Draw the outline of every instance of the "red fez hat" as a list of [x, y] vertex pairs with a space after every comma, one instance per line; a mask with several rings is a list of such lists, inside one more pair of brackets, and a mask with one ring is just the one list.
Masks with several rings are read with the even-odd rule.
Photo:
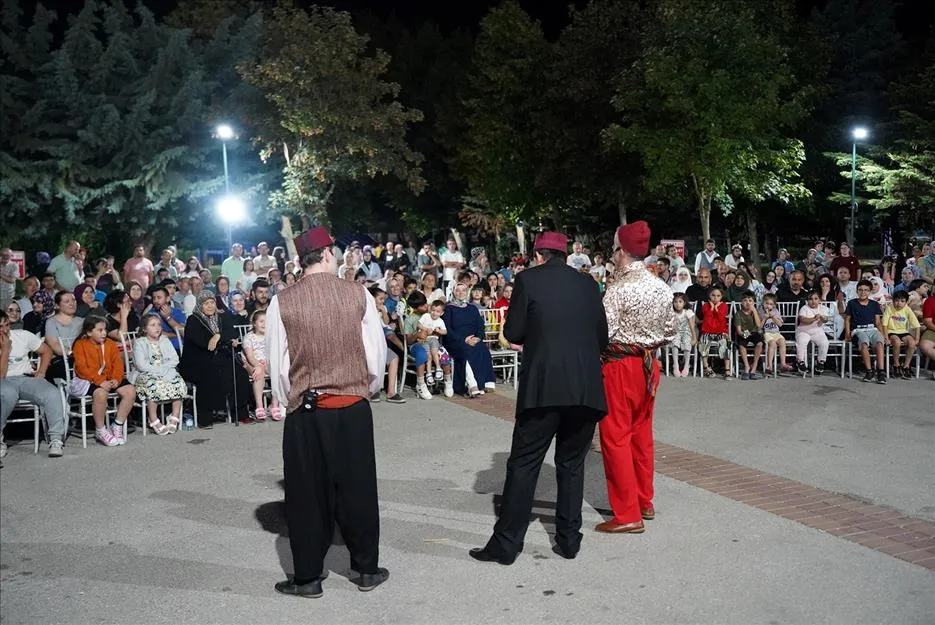
[[534, 250], [552, 250], [567, 253], [568, 243], [568, 239], [563, 233], [548, 231], [538, 235], [534, 244]]
[[317, 226], [295, 237], [294, 242], [297, 252], [301, 255], [333, 245], [334, 241], [326, 228], [322, 226]]
[[633, 223], [620, 226], [617, 230], [616, 237], [619, 248], [625, 251], [630, 255], [634, 257], [642, 257], [647, 255], [649, 247], [651, 232], [647, 222], [643, 221], [638, 221]]

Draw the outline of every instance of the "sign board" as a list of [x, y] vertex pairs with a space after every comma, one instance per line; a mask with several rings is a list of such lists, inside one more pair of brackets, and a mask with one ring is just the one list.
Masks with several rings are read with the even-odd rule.
[[664, 239], [659, 242], [664, 246], [673, 245], [676, 247], [676, 252], [678, 256], [684, 260], [685, 258], [685, 240], [674, 240]]
[[18, 279], [21, 280], [25, 279], [26, 275], [26, 267], [25, 252], [21, 251], [11, 250], [11, 261], [17, 264], [18, 268]]

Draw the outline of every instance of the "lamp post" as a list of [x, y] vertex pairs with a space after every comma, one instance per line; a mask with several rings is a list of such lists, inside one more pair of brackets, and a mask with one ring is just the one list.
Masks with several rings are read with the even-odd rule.
[[230, 125], [223, 124], [216, 127], [215, 136], [221, 140], [222, 146], [223, 163], [225, 184], [225, 191], [228, 195], [230, 192], [228, 166], [228, 161], [226, 147], [226, 142], [235, 137], [233, 129]]
[[227, 224], [228, 232], [228, 249], [232, 248], [232, 224], [243, 221], [246, 215], [246, 209], [243, 200], [233, 194], [228, 194], [219, 199], [216, 207], [219, 218]]
[[856, 176], [857, 142], [865, 140], [868, 136], [868, 130], [863, 127], [857, 127], [852, 130], [852, 161], [851, 184], [851, 207], [848, 237], [848, 243], [852, 250], [854, 246], [856, 209], [857, 205], [856, 196]]

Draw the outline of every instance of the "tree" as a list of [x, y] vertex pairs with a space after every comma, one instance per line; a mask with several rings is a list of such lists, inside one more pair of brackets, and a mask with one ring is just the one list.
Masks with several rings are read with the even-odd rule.
[[553, 51], [539, 27], [514, 0], [508, 0], [486, 14], [482, 21], [474, 49], [468, 94], [463, 103], [464, 117], [464, 133], [447, 139], [454, 142], [452, 167], [456, 175], [465, 182], [474, 205], [491, 214], [506, 213], [508, 223], [521, 219], [536, 219], [548, 211], [557, 214], [537, 183], [537, 171], [541, 161], [535, 141], [536, 126], [544, 106], [540, 95]]
[[271, 195], [271, 207], [283, 214], [283, 234], [288, 241], [292, 234], [287, 215], [295, 213], [310, 223], [329, 223], [328, 207], [333, 193], [339, 183], [364, 181], [380, 176], [392, 176], [404, 181], [415, 192], [422, 191], [421, 155], [410, 148], [405, 139], [408, 126], [422, 119], [421, 111], [407, 108], [398, 101], [399, 85], [383, 80], [391, 58], [380, 50], [368, 55], [368, 37], [355, 32], [349, 14], [318, 6], [306, 11], [282, 3], [265, 18], [257, 58], [239, 64], [240, 73], [268, 105], [258, 101], [252, 118], [264, 159], [279, 153], [286, 164], [281, 189]]
[[[902, 83], [892, 87], [891, 94], [894, 101], [895, 120], [878, 128], [886, 141], [878, 141], [859, 162], [859, 178], [861, 189], [869, 195], [868, 202], [874, 208], [874, 221], [892, 226], [899, 233], [920, 228], [931, 230], [935, 225], [935, 101], [932, 96], [935, 91], [935, 61], [930, 60], [928, 66]], [[850, 179], [851, 154], [830, 154], [836, 161], [838, 166], [847, 169], [840, 174]], [[842, 192], [832, 193], [830, 200], [849, 205], [850, 195]], [[935, 54], [930, 54], [930, 59], [935, 59]]]
[[[789, 53], [773, 26], [792, 12], [776, 10], [775, 3], [722, 3], [715, 0], [659, 0], [643, 33], [642, 57], [631, 67], [624, 71], [613, 102], [621, 118], [607, 129], [608, 140], [642, 155], [645, 188], [650, 194], [675, 201], [693, 197], [705, 239], [709, 237], [712, 207], [717, 204], [726, 212], [730, 211], [732, 193], [748, 190], [763, 174], [757, 170], [771, 167], [776, 161], [771, 157], [789, 144], [786, 134], [805, 116], [811, 88], [799, 82], [789, 62]], [[760, 189], [765, 198], [770, 192], [769, 186]]]
[[[4, 148], [3, 162], [19, 173], [15, 184], [3, 187], [4, 201], [9, 202], [22, 222], [33, 224], [61, 220], [66, 227], [79, 230], [92, 225], [119, 223], [124, 242], [150, 247], [161, 232], [172, 232], [195, 223], [202, 214], [203, 200], [221, 186], [217, 160], [206, 161], [208, 151], [215, 148], [205, 127], [212, 98], [220, 86], [205, 75], [200, 57], [189, 46], [188, 32], [160, 25], [144, 6], [130, 12], [119, 0], [105, 1], [88, 0], [66, 30], [60, 46], [48, 52], [48, 60], [35, 71], [29, 92], [14, 91], [12, 110], [28, 110], [31, 122]], [[31, 28], [34, 57], [41, 57], [42, 44], [50, 40], [48, 13], [38, 8]]]

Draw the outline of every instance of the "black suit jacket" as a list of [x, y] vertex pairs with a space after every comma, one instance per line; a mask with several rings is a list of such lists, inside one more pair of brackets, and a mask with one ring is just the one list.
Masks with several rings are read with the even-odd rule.
[[586, 406], [599, 418], [608, 413], [602, 379], [600, 353], [609, 341], [606, 318], [597, 283], [589, 276], [575, 271], [559, 259], [552, 259], [547, 263], [524, 271], [517, 275], [504, 329], [504, 337], [512, 343], [523, 345], [523, 359], [517, 400], [516, 415], [533, 408], [568, 406]]

